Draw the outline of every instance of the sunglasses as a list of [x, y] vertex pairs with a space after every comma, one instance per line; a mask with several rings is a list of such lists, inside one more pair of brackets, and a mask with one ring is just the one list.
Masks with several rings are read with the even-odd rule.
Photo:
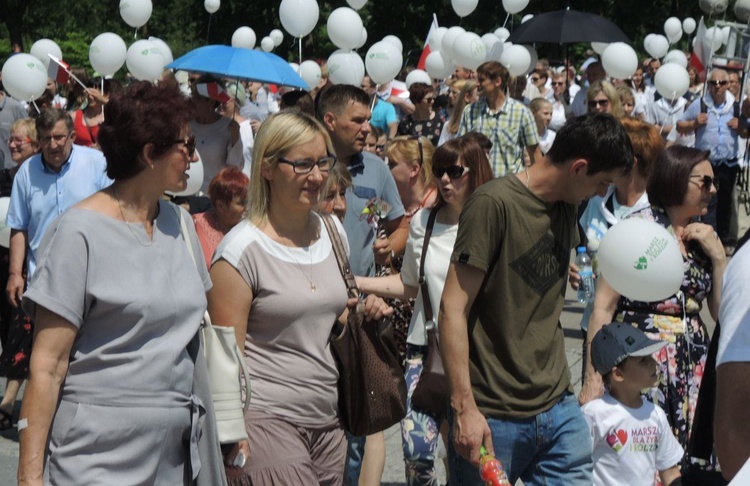
[[540, 80], [540, 78], [538, 77], [531, 77], [531, 81], [534, 82], [536, 82]]
[[439, 167], [433, 167], [433, 173], [436, 178], [441, 179], [445, 173], [450, 179], [453, 180], [458, 179], [463, 176], [466, 172], [470, 171], [470, 168], [461, 166], [454, 165], [443, 168]]
[[718, 182], [715, 178], [708, 175], [701, 175], [695, 174], [697, 175], [690, 175], [690, 179], [695, 178], [700, 180], [701, 184], [701, 188], [705, 191], [710, 191], [711, 186], [718, 187]]
[[306, 174], [312, 172], [312, 171], [316, 165], [321, 172], [327, 172], [336, 164], [336, 156], [330, 155], [317, 160], [317, 161], [306, 159], [295, 161], [291, 161], [281, 157], [278, 158], [278, 162], [291, 165], [295, 174]]
[[560, 86], [565, 84], [565, 82], [559, 81], [561, 82], [557, 82], [553, 81], [551, 84], [556, 86], [560, 85]]
[[588, 104], [589, 108], [604, 107], [608, 106], [609, 102], [609, 100], [605, 99], [603, 100], [592, 100], [588, 102]]
[[173, 144], [181, 144], [185, 146], [188, 152], [188, 157], [191, 158], [195, 155], [196, 147], [196, 139], [194, 135], [192, 135], [184, 139], [180, 139], [173, 141]]
[[725, 86], [729, 84], [729, 81], [725, 80], [711, 80], [710, 82], [709, 80], [709, 85], [714, 87]]

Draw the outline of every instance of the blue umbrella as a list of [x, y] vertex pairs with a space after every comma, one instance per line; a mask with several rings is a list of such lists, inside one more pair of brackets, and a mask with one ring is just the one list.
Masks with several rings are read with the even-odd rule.
[[211, 45], [194, 49], [165, 67], [169, 68], [214, 75], [218, 77], [238, 79], [294, 87], [309, 90], [309, 86], [292, 68], [288, 63], [275, 54], [243, 48], [239, 48], [223, 45]]

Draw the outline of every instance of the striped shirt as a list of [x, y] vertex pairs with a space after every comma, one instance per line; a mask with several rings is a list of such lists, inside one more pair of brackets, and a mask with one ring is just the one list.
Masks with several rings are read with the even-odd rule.
[[489, 138], [493, 145], [490, 155], [490, 162], [495, 178], [518, 172], [523, 168], [523, 151], [525, 147], [538, 145], [539, 141], [536, 125], [533, 116], [528, 108], [521, 103], [511, 98], [506, 98], [505, 102], [497, 113], [492, 113], [485, 98], [481, 98], [476, 102], [471, 104], [464, 109], [458, 132], [458, 137], [472, 131], [481, 132]]

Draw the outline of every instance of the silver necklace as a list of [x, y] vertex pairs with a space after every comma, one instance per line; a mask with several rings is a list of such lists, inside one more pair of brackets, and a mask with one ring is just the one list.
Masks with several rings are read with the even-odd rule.
[[[147, 233], [148, 242], [144, 243], [138, 236], [136, 232], [131, 228], [131, 224], [127, 220], [124, 215], [123, 209], [120, 200], [118, 191], [113, 187], [112, 189], [112, 193], [115, 200], [119, 209], [120, 214], [123, 221], [126, 225], [133, 236], [140, 245], [146, 247], [152, 246], [153, 242], [153, 238], [149, 238]], [[158, 210], [158, 203], [157, 205], [157, 212]]]

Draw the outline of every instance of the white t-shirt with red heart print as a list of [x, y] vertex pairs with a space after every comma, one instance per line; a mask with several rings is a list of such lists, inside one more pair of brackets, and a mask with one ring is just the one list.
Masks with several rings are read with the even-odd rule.
[[641, 408], [628, 408], [607, 393], [602, 398], [591, 401], [582, 407], [582, 412], [589, 426], [592, 441], [594, 470], [594, 486], [653, 486], [656, 472], [665, 470], [678, 464], [683, 457], [684, 451], [674, 436], [665, 414], [662, 409], [644, 398]]

